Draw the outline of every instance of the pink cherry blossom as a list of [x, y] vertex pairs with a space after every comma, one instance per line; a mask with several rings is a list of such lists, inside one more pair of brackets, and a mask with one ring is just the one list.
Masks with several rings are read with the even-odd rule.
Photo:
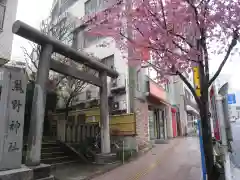
[[[149, 65], [154, 67], [160, 74], [172, 75], [180, 72], [181, 73], [202, 62], [205, 66], [209, 59], [209, 53], [216, 53], [221, 54], [226, 53], [229, 47], [229, 42], [237, 32], [238, 37], [240, 25], [240, 0], [203, 0], [199, 1], [185, 0], [106, 0], [106, 7], [103, 11], [93, 14], [82, 19], [86, 24], [90, 33], [105, 36], [113, 37], [122, 51], [127, 51], [128, 47], [132, 49], [132, 54], [127, 57], [131, 65], [138, 65], [145, 61], [149, 61]], [[144, 53], [138, 53], [142, 49], [151, 51], [151, 58], [147, 60]], [[200, 56], [204, 50], [205, 57]], [[201, 40], [199, 45], [199, 40]]]

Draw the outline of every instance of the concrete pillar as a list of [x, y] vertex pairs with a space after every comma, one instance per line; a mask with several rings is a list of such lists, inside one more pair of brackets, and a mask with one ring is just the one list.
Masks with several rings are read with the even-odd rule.
[[100, 78], [102, 83], [102, 87], [100, 89], [100, 117], [101, 135], [101, 153], [104, 154], [110, 153], [110, 138], [109, 121], [109, 111], [108, 102], [107, 77], [107, 73], [105, 72], [101, 72], [100, 74]]
[[164, 111], [164, 139], [168, 139], [168, 135], [167, 137], [168, 133], [168, 130], [167, 125], [169, 118], [168, 117], [168, 113], [167, 108], [169, 107], [165, 106]]
[[166, 113], [167, 117], [167, 136], [168, 138], [172, 138], [173, 136], [172, 120], [172, 117], [171, 106], [168, 106], [167, 105], [166, 110], [167, 115]]
[[31, 166], [36, 166], [40, 164], [41, 150], [42, 138], [45, 109], [46, 97], [46, 84], [48, 80], [50, 64], [51, 55], [53, 51], [53, 47], [50, 45], [43, 45], [42, 48], [40, 55], [37, 74], [37, 79], [35, 84], [33, 101], [32, 104], [32, 110], [31, 115], [30, 128], [28, 138], [28, 148], [26, 160], [26, 165]]

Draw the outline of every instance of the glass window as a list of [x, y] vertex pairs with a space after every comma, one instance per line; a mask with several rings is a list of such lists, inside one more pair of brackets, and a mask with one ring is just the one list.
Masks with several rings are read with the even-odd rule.
[[100, 38], [100, 36], [93, 35], [86, 31], [85, 30], [83, 34], [84, 38], [84, 46], [85, 48], [89, 46], [95, 41], [99, 40]]
[[165, 91], [169, 92], [169, 83], [167, 81], [165, 84], [164, 90], [165, 88]]
[[94, 13], [100, 10], [101, 9], [102, 9], [104, 2], [104, 0], [87, 0], [89, 1], [85, 2], [85, 15], [90, 15], [88, 14]]
[[59, 1], [55, 4], [54, 8], [53, 8], [51, 13], [52, 17], [57, 17], [59, 13]]
[[96, 12], [96, 11], [98, 7], [98, 0], [87, 0], [89, 1], [85, 2], [85, 15], [88, 15], [92, 13]]
[[60, 13], [63, 13], [64, 12], [77, 1], [79, 0], [62, 0], [61, 4]]
[[114, 69], [114, 55], [112, 55], [107, 57], [103, 59], [102, 58], [102, 63], [106, 65], [110, 68]]

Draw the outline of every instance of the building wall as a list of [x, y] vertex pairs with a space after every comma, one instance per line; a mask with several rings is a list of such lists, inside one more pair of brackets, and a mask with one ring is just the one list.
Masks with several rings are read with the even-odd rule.
[[[173, 94], [175, 95], [174, 100], [175, 98], [175, 102], [179, 109], [180, 115], [181, 129], [180, 127], [181, 135], [185, 135], [188, 131], [188, 117], [185, 106], [185, 101], [184, 99], [186, 95], [185, 93], [185, 89], [190, 95], [190, 99], [192, 103], [196, 103], [194, 98], [190, 90], [189, 89], [179, 77], [175, 76], [173, 79], [173, 88], [172, 88], [174, 93]], [[193, 73], [192, 72], [185, 75], [185, 76], [192, 86], [194, 87], [193, 77]]]
[[136, 132], [137, 134], [136, 139], [139, 146], [139, 147], [143, 146], [143, 147], [147, 145], [149, 142], [149, 130], [148, 111], [148, 103], [146, 101], [142, 101], [137, 99], [135, 101], [135, 107], [136, 125]]
[[229, 118], [231, 119], [235, 118], [239, 119], [240, 117], [240, 106], [235, 104], [230, 104], [229, 106], [228, 104], [229, 114]]
[[[84, 46], [84, 39], [86, 35], [84, 33], [84, 29], [78, 29], [77, 38], [78, 42], [76, 48], [84, 51], [99, 58], [99, 59], [103, 59], [109, 56], [114, 55], [114, 67], [119, 73], [120, 74], [120, 78], [125, 80], [126, 82], [126, 93], [125, 95], [117, 96], [114, 97], [114, 100], [119, 102], [119, 101], [126, 106], [127, 110], [128, 113], [129, 111], [129, 100], [128, 102], [129, 96], [128, 98], [129, 91], [128, 86], [129, 88], [128, 75], [128, 65], [126, 59], [123, 58], [123, 55], [117, 47], [116, 49], [116, 44], [112, 38], [105, 38], [97, 39], [86, 46]], [[67, 12], [72, 16], [78, 17], [80, 20], [85, 14], [85, 2], [88, 0], [79, 1], [81, 0], [69, 0], [71, 1], [70, 6], [66, 4], [63, 4], [59, 6], [60, 10], [63, 6], [69, 6], [69, 8], [67, 8], [65, 12]], [[91, 89], [91, 91], [99, 91], [99, 88], [89, 85], [82, 91], [86, 91], [87, 89]], [[82, 102], [86, 96], [85, 93], [81, 93], [78, 98]], [[99, 45], [104, 44], [108, 43], [108, 47], [99, 47]], [[108, 78], [109, 90], [111, 87], [111, 80], [112, 79]], [[96, 9], [101, 10], [101, 6]], [[79, 22], [76, 22], [77, 25], [80, 25]]]
[[[101, 59], [105, 58], [111, 55], [114, 55], [114, 65], [115, 69], [119, 72], [120, 76], [123, 76], [126, 80], [126, 94], [124, 95], [114, 97], [116, 101], [121, 101], [126, 103], [127, 112], [130, 112], [130, 101], [134, 102], [134, 106], [136, 117], [136, 124], [137, 138], [136, 136], [137, 141], [140, 146], [147, 144], [149, 140], [148, 127], [148, 102], [144, 99], [146, 95], [145, 92], [145, 75], [144, 71], [141, 71], [138, 81], [140, 82], [140, 88], [135, 90], [135, 96], [130, 98], [129, 95], [129, 87], [132, 87], [132, 83], [129, 80], [129, 68], [127, 60], [123, 58], [123, 55], [127, 56], [127, 53], [124, 54], [117, 48], [115, 43], [112, 38], [102, 38], [97, 40], [93, 42], [87, 47], [83, 47], [83, 43], [84, 36], [83, 31], [80, 27], [77, 37], [78, 41], [76, 49], [80, 49]], [[80, 19], [84, 16], [85, 12], [84, 3], [88, 0], [79, 1], [81, 0], [77, 1], [70, 7], [67, 10], [70, 14], [79, 18]], [[78, 99], [84, 99], [85, 95], [83, 92]], [[103, 43], [108, 45], [106, 47], [98, 46]], [[92, 89], [95, 87], [89, 86], [85, 89]], [[110, 80], [108, 77], [108, 81], [110, 84]], [[134, 77], [135, 79], [138, 77]]]
[[10, 60], [11, 57], [12, 47], [13, 38], [12, 27], [13, 24], [16, 19], [17, 8], [18, 0], [0, 0], [0, 2], [6, 2], [6, 7], [4, 19], [3, 30], [1, 31], [0, 29], [0, 58], [4, 58]]

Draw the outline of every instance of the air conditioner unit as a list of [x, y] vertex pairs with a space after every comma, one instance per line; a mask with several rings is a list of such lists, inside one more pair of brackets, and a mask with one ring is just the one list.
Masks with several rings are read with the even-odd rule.
[[112, 79], [112, 87], [117, 87], [117, 78], [113, 78], [115, 79]]
[[119, 102], [114, 102], [112, 106], [112, 109], [115, 110], [119, 110], [120, 106]]
[[122, 101], [118, 102], [113, 102], [112, 107], [113, 110], [125, 110], [126, 108], [126, 102], [125, 101]]

